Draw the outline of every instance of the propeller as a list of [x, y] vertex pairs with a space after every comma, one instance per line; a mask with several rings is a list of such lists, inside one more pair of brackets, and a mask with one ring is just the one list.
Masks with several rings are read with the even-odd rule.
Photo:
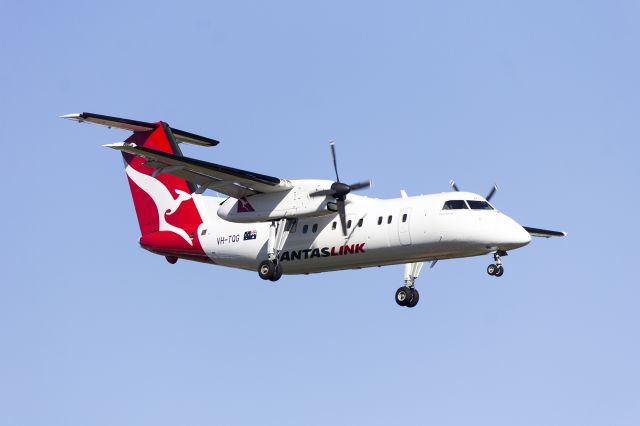
[[497, 185], [494, 184], [487, 196], [484, 198], [488, 201], [492, 200], [491, 199], [494, 195], [498, 189]]
[[332, 196], [336, 201], [337, 210], [339, 215], [342, 229], [344, 236], [347, 236], [346, 209], [346, 196], [352, 191], [367, 188], [371, 186], [371, 181], [364, 181], [351, 184], [346, 184], [340, 181], [338, 171], [336, 150], [334, 141], [330, 141], [330, 146], [336, 178], [336, 181], [332, 183], [330, 189], [321, 190], [310, 194], [311, 197], [320, 196]]
[[[497, 185], [494, 184], [488, 194], [485, 198], [488, 201], [492, 200], [491, 199], [495, 194], [498, 189]], [[455, 181], [451, 179], [450, 184], [450, 185], [454, 191], [459, 192], [460, 190]]]

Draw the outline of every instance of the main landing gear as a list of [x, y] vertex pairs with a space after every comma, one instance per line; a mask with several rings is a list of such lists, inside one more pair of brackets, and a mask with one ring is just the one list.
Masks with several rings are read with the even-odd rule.
[[493, 276], [500, 277], [503, 275], [504, 271], [501, 260], [501, 256], [508, 256], [507, 251], [499, 250], [494, 253], [494, 258], [495, 264], [490, 264], [487, 268], [487, 273]]
[[402, 286], [396, 291], [395, 298], [396, 302], [399, 306], [403, 306], [411, 308], [416, 306], [419, 300], [419, 293], [417, 289], [412, 286], [410, 287], [406, 286]]
[[401, 287], [396, 291], [395, 300], [398, 305], [412, 308], [416, 306], [419, 300], [419, 293], [414, 284], [419, 275], [423, 265], [423, 262], [416, 262], [416, 263], [405, 264], [405, 271], [404, 275], [405, 285]]
[[279, 261], [279, 255], [285, 243], [291, 229], [294, 224], [294, 221], [284, 218], [277, 221], [272, 222], [269, 231], [269, 236], [267, 248], [268, 259], [263, 261], [259, 264], [258, 271], [259, 276], [264, 280], [269, 280], [274, 282], [280, 279], [283, 274], [283, 269], [282, 265]]
[[281, 263], [270, 260], [265, 260], [260, 263], [258, 270], [259, 276], [264, 280], [276, 281], [280, 279], [283, 273], [283, 269]]

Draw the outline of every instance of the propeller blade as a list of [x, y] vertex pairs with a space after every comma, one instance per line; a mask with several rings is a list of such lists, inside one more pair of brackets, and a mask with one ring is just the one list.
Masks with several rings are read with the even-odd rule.
[[360, 182], [349, 185], [352, 191], [370, 187], [371, 185], [371, 181], [362, 181], [364, 182]]
[[332, 156], [336, 178], [336, 182], [340, 182], [339, 176], [338, 174], [337, 159], [335, 147], [335, 141], [331, 140], [333, 141], [330, 141], [330, 145]]
[[450, 185], [454, 191], [459, 192], [459, 189], [454, 180], [451, 180], [450, 183]]
[[322, 190], [314, 192], [309, 194], [311, 197], [320, 196], [330, 196], [335, 195], [335, 190], [331, 189], [326, 189], [328, 190]]
[[494, 185], [486, 197], [485, 197], [487, 201], [490, 201], [492, 197], [493, 197], [496, 192], [498, 188], [497, 185], [494, 184]]
[[347, 237], [347, 230], [346, 215], [345, 200], [341, 199], [338, 199], [337, 202], [338, 213], [340, 217], [340, 220], [343, 233], [343, 236]]

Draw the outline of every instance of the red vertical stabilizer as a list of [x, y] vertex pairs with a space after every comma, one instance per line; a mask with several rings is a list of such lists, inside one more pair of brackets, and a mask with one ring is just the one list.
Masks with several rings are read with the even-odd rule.
[[[162, 164], [150, 164], [143, 158], [123, 153], [128, 179], [141, 232], [140, 244], [144, 248], [162, 255], [190, 258], [190, 259], [208, 261], [208, 258], [202, 249], [198, 236], [198, 229], [202, 222], [202, 217], [196, 206], [192, 197], [195, 188], [185, 180], [167, 173], [162, 173]], [[182, 155], [169, 126], [161, 121], [154, 130], [134, 132], [126, 141], [147, 148], [170, 153], [177, 155]]]

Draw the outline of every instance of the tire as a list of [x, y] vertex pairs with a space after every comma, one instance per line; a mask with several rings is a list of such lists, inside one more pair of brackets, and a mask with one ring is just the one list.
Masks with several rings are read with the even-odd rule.
[[274, 276], [275, 270], [275, 264], [268, 260], [266, 260], [261, 262], [259, 266], [258, 271], [260, 278], [264, 280], [268, 280], [272, 278]]
[[494, 264], [490, 264], [487, 268], [487, 273], [492, 276], [495, 275], [498, 267]]
[[405, 286], [398, 288], [395, 295], [395, 299], [396, 303], [400, 306], [407, 306], [408, 303], [412, 296], [411, 289]]
[[501, 277], [502, 276], [504, 272], [504, 268], [502, 266], [498, 266], [496, 272], [493, 274], [497, 277]]
[[419, 293], [417, 289], [413, 288], [411, 288], [411, 297], [408, 302], [406, 306], [410, 308], [411, 308], [415, 307], [418, 303], [419, 299]]
[[273, 282], [277, 281], [282, 277], [283, 273], [283, 268], [281, 263], [277, 263], [276, 265], [275, 263], [273, 275], [268, 279]]

